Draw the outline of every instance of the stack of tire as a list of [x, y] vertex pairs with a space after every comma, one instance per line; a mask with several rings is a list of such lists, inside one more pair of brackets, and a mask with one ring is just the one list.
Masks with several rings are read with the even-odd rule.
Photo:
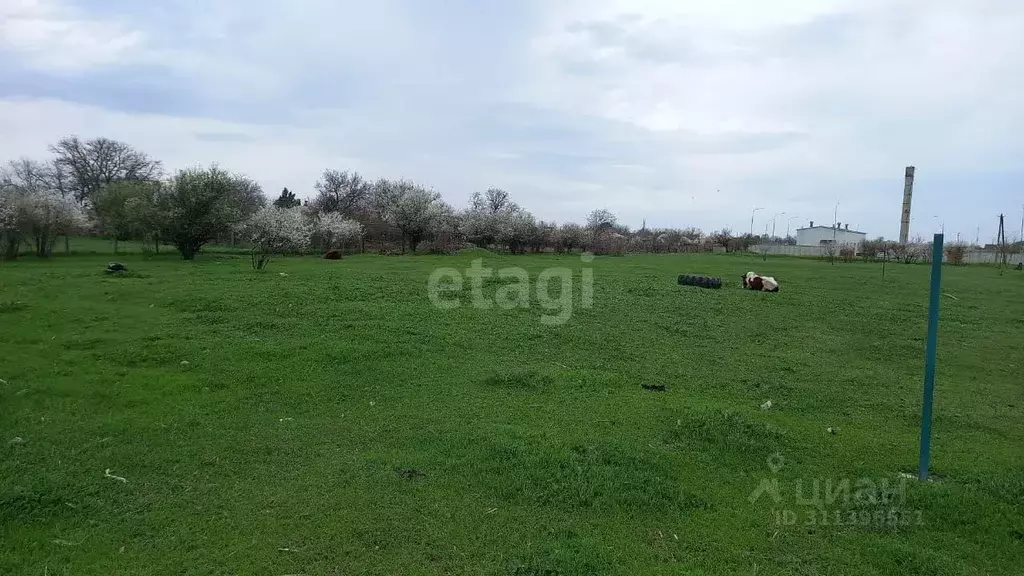
[[704, 288], [717, 289], [722, 288], [722, 279], [717, 277], [704, 276], [698, 275], [681, 275], [677, 278], [680, 285], [695, 286]]

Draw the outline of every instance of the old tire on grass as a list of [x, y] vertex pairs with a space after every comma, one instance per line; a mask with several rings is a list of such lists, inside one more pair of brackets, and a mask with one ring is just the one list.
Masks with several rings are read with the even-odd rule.
[[722, 284], [721, 278], [715, 277], [696, 275], [684, 275], [686, 274], [678, 276], [678, 283], [681, 285], [696, 286], [705, 288], [716, 289], [721, 288]]

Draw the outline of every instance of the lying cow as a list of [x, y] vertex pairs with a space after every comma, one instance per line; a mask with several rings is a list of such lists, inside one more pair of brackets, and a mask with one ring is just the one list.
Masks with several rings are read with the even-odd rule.
[[772, 277], [759, 275], [752, 271], [743, 276], [743, 286], [752, 290], [771, 292], [779, 292], [779, 283]]

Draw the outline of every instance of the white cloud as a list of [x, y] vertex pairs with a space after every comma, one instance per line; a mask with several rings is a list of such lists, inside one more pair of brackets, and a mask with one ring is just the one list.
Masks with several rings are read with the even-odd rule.
[[[546, 65], [532, 95], [549, 105], [633, 124], [651, 130], [690, 130], [709, 135], [738, 131], [759, 133], [798, 132], [813, 136], [793, 149], [784, 167], [795, 167], [822, 151], [833, 154], [839, 174], [891, 172], [892, 152], [906, 154], [905, 158], [973, 168], [995, 142], [971, 141], [976, 153], [965, 156], [961, 145], [955, 154], [945, 154], [939, 137], [967, 131], [980, 138], [988, 127], [1011, 125], [1024, 129], [1024, 114], [1012, 95], [1021, 96], [1024, 47], [1018, 40], [1024, 29], [1024, 8], [1014, 2], [828, 2], [791, 0], [782, 3], [733, 0], [724, 2], [622, 2], [615, 0], [556, 14], [547, 34], [535, 43], [539, 62]], [[881, 148], [864, 137], [884, 137], [890, 145]], [[900, 133], [900, 125], [912, 124], [917, 134]], [[765, 170], [778, 170], [780, 158], [774, 157]], [[759, 163], [747, 157], [743, 164], [751, 168]], [[566, 74], [575, 66], [584, 72]]]
[[119, 62], [141, 45], [143, 35], [138, 31], [129, 30], [117, 22], [91, 18], [80, 14], [55, 0], [3, 0], [0, 4], [0, 46], [21, 54], [35, 67], [57, 71], [77, 71]]

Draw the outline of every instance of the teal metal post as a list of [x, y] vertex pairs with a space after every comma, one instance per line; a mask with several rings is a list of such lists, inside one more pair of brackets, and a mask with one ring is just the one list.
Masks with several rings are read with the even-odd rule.
[[919, 480], [927, 480], [929, 465], [933, 399], [940, 297], [940, 290], [944, 234], [934, 234], [933, 245], [931, 279], [929, 312], [922, 412], [922, 423], [920, 445]]

